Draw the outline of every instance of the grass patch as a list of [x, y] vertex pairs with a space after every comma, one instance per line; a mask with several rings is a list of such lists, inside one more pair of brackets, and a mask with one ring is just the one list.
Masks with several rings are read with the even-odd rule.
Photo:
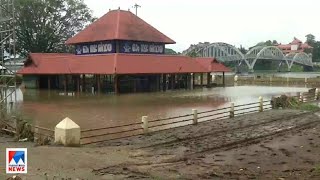
[[297, 106], [297, 109], [308, 111], [316, 111], [320, 109], [320, 107], [314, 104], [308, 103], [304, 104], [299, 104], [301, 105]]

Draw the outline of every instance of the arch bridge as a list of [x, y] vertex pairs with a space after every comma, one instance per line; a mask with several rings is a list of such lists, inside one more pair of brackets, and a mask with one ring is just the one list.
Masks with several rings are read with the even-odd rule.
[[279, 62], [279, 68], [284, 62], [287, 66], [290, 72], [293, 64], [297, 64], [302, 66], [313, 67], [312, 58], [307, 54], [303, 52], [284, 54], [278, 47], [274, 46], [256, 46], [250, 49], [246, 54], [242, 53], [239, 49], [227, 43], [218, 42], [216, 43], [212, 43], [196, 51], [202, 57], [211, 57], [216, 58], [220, 62], [224, 63], [229, 62], [233, 62], [238, 64], [239, 67], [243, 62], [248, 66], [249, 70], [253, 72], [256, 62], [262, 60], [267, 60]]

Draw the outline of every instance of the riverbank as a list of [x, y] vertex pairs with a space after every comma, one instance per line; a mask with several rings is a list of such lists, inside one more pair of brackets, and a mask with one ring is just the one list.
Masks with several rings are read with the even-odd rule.
[[[312, 112], [306, 112], [298, 110], [273, 110], [264, 112], [246, 115], [224, 120], [201, 123], [195, 126], [188, 126], [159, 132], [145, 136], [140, 136], [77, 148], [70, 148], [50, 146], [44, 146], [34, 147], [33, 143], [11, 142], [11, 138], [0, 137], [1, 145], [0, 152], [5, 152], [5, 147], [28, 147], [28, 173], [27, 178], [33, 180], [49, 178], [66, 179], [156, 179], [210, 179], [214, 178], [223, 179], [238, 178], [246, 179], [251, 178], [266, 179], [271, 178], [306, 179], [319, 178], [319, 164], [320, 158], [318, 153], [320, 148], [317, 143], [320, 139], [320, 124], [319, 117]], [[4, 165], [0, 170], [0, 178], [4, 179], [9, 176], [4, 174]], [[5, 162], [4, 156], [0, 156], [0, 162]]]

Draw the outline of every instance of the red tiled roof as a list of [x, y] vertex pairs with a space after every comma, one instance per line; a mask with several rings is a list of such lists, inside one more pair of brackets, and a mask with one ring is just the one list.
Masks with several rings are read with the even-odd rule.
[[198, 63], [198, 61], [209, 61], [209, 58], [199, 58], [195, 59], [185, 56], [152, 55], [145, 55], [141, 54], [137, 55], [133, 54], [111, 54], [95, 55], [79, 56], [71, 54], [61, 54], [39, 53], [31, 53], [26, 63], [24, 68], [17, 72], [20, 74], [145, 74], [176, 73], [189, 73], [214, 72], [231, 71], [221, 64], [213, 62], [212, 58], [206, 69], [205, 64]]
[[208, 58], [196, 58], [196, 61], [210, 72], [230, 72], [232, 71], [221, 63], [219, 63], [216, 59]]
[[109, 12], [94, 22], [82, 31], [77, 34], [73, 37], [67, 40], [66, 44], [75, 44], [80, 43], [100, 41], [107, 40], [129, 40], [151, 42], [156, 42], [169, 44], [173, 44], [176, 42], [166, 36], [134, 14], [128, 11], [118, 10], [114, 10]]
[[301, 46], [301, 48], [306, 49], [311, 49], [314, 48], [307, 43], [303, 43]]
[[294, 36], [294, 40], [289, 44], [298, 44], [302, 43], [302, 41], [298, 39], [295, 37]]

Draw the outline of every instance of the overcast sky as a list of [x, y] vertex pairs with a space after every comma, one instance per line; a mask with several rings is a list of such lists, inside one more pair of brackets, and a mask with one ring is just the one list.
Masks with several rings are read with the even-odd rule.
[[250, 47], [262, 41], [271, 40], [276, 40], [281, 43], [286, 43], [291, 42], [294, 36], [304, 41], [305, 35], [310, 33], [316, 36], [316, 40], [320, 40], [320, 1], [316, 0], [160, 0], [84, 0], [87, 5], [92, 9], [95, 16], [100, 17], [109, 11], [109, 9], [118, 9], [119, 6], [122, 10], [127, 10], [130, 8], [133, 13], [135, 11], [132, 6], [136, 3], [142, 6], [138, 11], [138, 16], [177, 42], [177, 44], [168, 46], [179, 52], [188, 48], [190, 44], [194, 44], [205, 41], [212, 42], [223, 42], [238, 46]]

